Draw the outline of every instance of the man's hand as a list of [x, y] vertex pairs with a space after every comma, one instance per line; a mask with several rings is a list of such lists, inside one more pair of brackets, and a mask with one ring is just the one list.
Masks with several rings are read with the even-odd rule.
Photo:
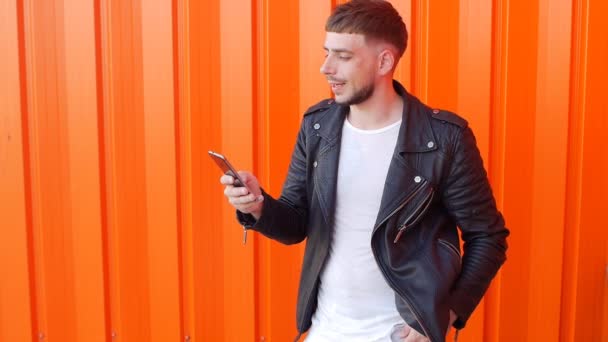
[[429, 342], [429, 339], [423, 335], [419, 333], [404, 322], [398, 325], [393, 328], [391, 335], [391, 341], [398, 342]]
[[[220, 179], [221, 184], [225, 185], [224, 193], [231, 205], [235, 208], [243, 213], [251, 214], [256, 220], [260, 218], [262, 212], [263, 204], [262, 202], [264, 198], [261, 194], [259, 183], [254, 175], [245, 171], [238, 171], [239, 175], [242, 179], [247, 187], [237, 187], [233, 186], [234, 182], [234, 177], [227, 175], [223, 175]], [[249, 193], [247, 188], [251, 189], [252, 193]]]
[[430, 340], [426, 337], [414, 329], [410, 328], [408, 333], [403, 342], [429, 342]]
[[448, 327], [446, 332], [446, 336], [448, 334], [453, 324], [456, 320], [457, 319], [457, 315], [451, 310], [449, 310], [449, 322]]
[[[398, 331], [396, 335], [390, 337], [395, 340], [406, 342], [429, 342], [429, 339], [417, 331], [406, 324], [404, 324], [403, 328]], [[446, 336], [448, 334], [452, 325], [458, 317], [451, 309], [449, 313], [450, 315], [448, 328], [446, 332]]]

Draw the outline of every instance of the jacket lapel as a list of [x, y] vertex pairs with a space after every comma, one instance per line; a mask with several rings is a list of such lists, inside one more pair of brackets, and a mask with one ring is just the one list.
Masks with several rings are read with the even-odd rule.
[[415, 167], [408, 162], [404, 155], [410, 153], [421, 153], [436, 150], [437, 145], [425, 107], [418, 99], [408, 93], [398, 82], [394, 81], [394, 87], [397, 92], [404, 100], [402, 121], [394, 153], [389, 167], [378, 214], [374, 228], [376, 228], [403, 203], [406, 198], [425, 182], [425, 176], [418, 171]]
[[[398, 94], [404, 98], [404, 104], [402, 122], [384, 188], [381, 203], [376, 222], [376, 227], [400, 205], [403, 200], [410, 194], [425, 180], [422, 174], [406, 161], [404, 153], [418, 153], [431, 151], [437, 148], [435, 139], [425, 107], [418, 99], [408, 93], [399, 82], [394, 81], [393, 85]], [[314, 166], [315, 189], [323, 215], [329, 228], [333, 226], [333, 214], [335, 210], [337, 178], [342, 129], [349, 107], [335, 104], [324, 115], [319, 117], [312, 125], [318, 139], [320, 139]]]
[[320, 207], [328, 227], [333, 227], [333, 214], [335, 210], [337, 178], [342, 129], [346, 115], [349, 109], [348, 106], [335, 105], [325, 114], [313, 123], [313, 128], [316, 132], [317, 138], [320, 139], [315, 161], [313, 162], [315, 182], [315, 191], [320, 203]]

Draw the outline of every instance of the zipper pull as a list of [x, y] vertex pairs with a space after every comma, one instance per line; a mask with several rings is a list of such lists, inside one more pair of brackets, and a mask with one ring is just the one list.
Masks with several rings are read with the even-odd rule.
[[243, 226], [243, 245], [245, 245], [247, 241], [247, 228]]
[[397, 243], [404, 231], [406, 230], [407, 226], [408, 225], [404, 225], [398, 228], [398, 232], [394, 240], [394, 243]]

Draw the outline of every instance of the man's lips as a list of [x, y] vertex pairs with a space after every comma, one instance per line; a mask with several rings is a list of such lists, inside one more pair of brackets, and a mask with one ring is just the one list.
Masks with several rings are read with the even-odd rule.
[[334, 91], [342, 89], [343, 85], [344, 87], [345, 82], [336, 81], [330, 80], [329, 83], [331, 87]]
[[346, 83], [345, 81], [338, 80], [328, 79], [329, 84], [332, 85], [342, 85]]

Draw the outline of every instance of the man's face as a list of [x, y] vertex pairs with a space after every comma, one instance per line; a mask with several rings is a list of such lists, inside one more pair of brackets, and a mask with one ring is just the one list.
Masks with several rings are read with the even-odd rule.
[[376, 78], [377, 54], [377, 49], [367, 44], [364, 36], [360, 34], [355, 34], [327, 32], [324, 48], [326, 52], [326, 58], [320, 70], [326, 77], [335, 96], [335, 101], [340, 104], [347, 105], [353, 105], [362, 103], [372, 96], [374, 89], [374, 83]]

